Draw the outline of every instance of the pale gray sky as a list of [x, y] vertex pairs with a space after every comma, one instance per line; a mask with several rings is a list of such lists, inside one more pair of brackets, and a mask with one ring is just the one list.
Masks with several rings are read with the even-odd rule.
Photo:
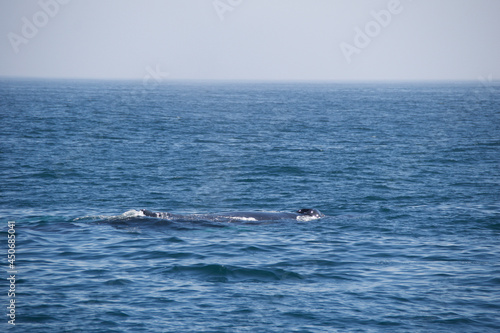
[[117, 78], [279, 80], [475, 80], [480, 76], [500, 79], [500, 0], [14, 0], [0, 0], [0, 76], [84, 78]]

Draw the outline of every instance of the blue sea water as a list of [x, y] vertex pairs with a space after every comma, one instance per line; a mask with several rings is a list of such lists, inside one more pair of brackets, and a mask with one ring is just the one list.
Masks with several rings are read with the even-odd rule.
[[[306, 83], [168, 82], [146, 85], [139, 82], [111, 81], [5, 80], [0, 81], [0, 213], [3, 275], [0, 293], [3, 311], [1, 327], [22, 332], [499, 332], [500, 326], [500, 87], [499, 83]], [[183, 214], [228, 211], [291, 211], [314, 206], [328, 216], [307, 222], [289, 220], [262, 222], [172, 221], [143, 217], [138, 211], [143, 208]], [[8, 222], [15, 223], [15, 297], [8, 297]], [[8, 324], [9, 300], [15, 299], [15, 326]]]

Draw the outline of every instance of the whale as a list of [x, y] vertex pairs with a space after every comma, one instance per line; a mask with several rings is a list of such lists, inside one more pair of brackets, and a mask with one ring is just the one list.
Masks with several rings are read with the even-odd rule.
[[296, 212], [280, 212], [240, 211], [205, 214], [197, 214], [181, 215], [168, 212], [155, 212], [144, 209], [140, 210], [144, 216], [154, 218], [177, 221], [178, 220], [196, 221], [205, 220], [226, 222], [239, 221], [265, 221], [288, 220], [306, 221], [321, 218], [325, 216], [319, 210], [312, 208], [305, 208], [297, 210]]

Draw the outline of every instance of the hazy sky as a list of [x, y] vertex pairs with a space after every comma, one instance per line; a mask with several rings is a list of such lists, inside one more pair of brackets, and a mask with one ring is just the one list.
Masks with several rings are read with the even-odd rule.
[[434, 79], [455, 80], [460, 79], [477, 80], [478, 76], [500, 78], [500, 0], [190, 0], [0, 0], [0, 76], [93, 78], [219, 79], [286, 80], [422, 80]]

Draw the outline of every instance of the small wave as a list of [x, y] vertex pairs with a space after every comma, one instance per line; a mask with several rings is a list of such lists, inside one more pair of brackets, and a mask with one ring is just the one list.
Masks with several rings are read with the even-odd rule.
[[119, 278], [120, 279], [115, 279], [109, 280], [105, 282], [105, 285], [110, 286], [122, 286], [127, 285], [132, 283], [133, 282], [127, 279]]
[[264, 282], [277, 281], [291, 279], [303, 279], [303, 276], [297, 273], [290, 271], [286, 271], [282, 269], [258, 268], [249, 268], [236, 266], [215, 264], [197, 264], [189, 266], [182, 266], [176, 265], [166, 270], [165, 273], [169, 275], [195, 278], [204, 280], [210, 282]]

